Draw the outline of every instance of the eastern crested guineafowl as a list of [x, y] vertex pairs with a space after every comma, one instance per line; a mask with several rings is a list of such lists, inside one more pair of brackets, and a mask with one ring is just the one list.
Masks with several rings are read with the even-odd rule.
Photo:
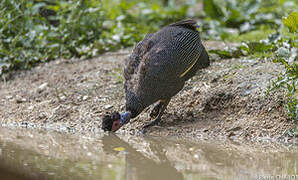
[[125, 81], [124, 85], [126, 97], [126, 112], [120, 114], [116, 111], [110, 115], [105, 115], [103, 119], [102, 128], [107, 131], [116, 131], [123, 125], [129, 122], [130, 119], [139, 115], [145, 108], [158, 101], [149, 115], [156, 118], [150, 123], [143, 127], [145, 128], [157, 124], [161, 119], [161, 117], [170, 101], [170, 99], [182, 89], [186, 81], [195, 75], [198, 70], [207, 67], [210, 63], [208, 55], [204, 47], [201, 42], [199, 33], [196, 28], [197, 28], [196, 21], [192, 20], [183, 20], [164, 27], [156, 33], [146, 35], [144, 39], [135, 46], [131, 55], [125, 61], [124, 75]]

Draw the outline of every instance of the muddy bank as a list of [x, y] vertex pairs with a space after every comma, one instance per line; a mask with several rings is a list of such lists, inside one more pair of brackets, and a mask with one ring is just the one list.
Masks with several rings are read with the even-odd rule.
[[[148, 135], [181, 136], [194, 139], [201, 137], [212, 138], [256, 141], [261, 140], [279, 140], [285, 142], [295, 142], [296, 138], [289, 135], [288, 131], [297, 128], [297, 124], [287, 120], [286, 113], [282, 105], [285, 100], [284, 94], [280, 91], [265, 98], [265, 93], [268, 82], [281, 72], [282, 67], [262, 59], [260, 60], [244, 58], [236, 59], [222, 59], [212, 56], [212, 63], [210, 67], [199, 72], [194, 78], [187, 82], [183, 90], [172, 99], [160, 125], [149, 129]], [[91, 60], [80, 60], [76, 59], [55, 61], [41, 65], [29, 71], [21, 72], [9, 81], [0, 81], [0, 126], [16, 126], [52, 129], [60, 131], [71, 131], [98, 134], [101, 130], [101, 116], [108, 111], [124, 111], [124, 98], [122, 74], [123, 60], [131, 50], [127, 49], [114, 53], [108, 53]], [[120, 133], [127, 133], [134, 134], [146, 123], [152, 120], [148, 116], [149, 108], [137, 118], [121, 129]], [[216, 42], [205, 42], [207, 49], [226, 46], [222, 43]]]

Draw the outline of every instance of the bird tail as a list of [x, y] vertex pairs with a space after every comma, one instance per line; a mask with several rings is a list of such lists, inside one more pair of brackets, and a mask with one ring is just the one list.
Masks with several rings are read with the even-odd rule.
[[198, 26], [199, 27], [196, 21], [192, 19], [185, 19], [187, 20], [182, 20], [171, 24], [168, 26], [179, 26], [187, 28], [192, 30], [197, 31]]

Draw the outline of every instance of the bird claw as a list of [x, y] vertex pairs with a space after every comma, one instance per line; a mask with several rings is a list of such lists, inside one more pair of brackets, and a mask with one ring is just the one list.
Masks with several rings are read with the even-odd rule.
[[147, 130], [148, 129], [143, 128], [142, 130], [138, 131], [139, 136], [140, 135], [142, 135], [146, 134]]
[[156, 119], [150, 122], [143, 127], [143, 129], [146, 129], [152, 126], [154, 126], [158, 124], [160, 122], [161, 118], [156, 118]]
[[157, 117], [160, 111], [161, 105], [161, 103], [157, 103], [159, 104], [156, 104], [153, 108], [150, 113], [150, 117], [153, 118]]
[[138, 136], [143, 135], [147, 132], [146, 129], [142, 129], [137, 131], [137, 135], [140, 135]]
[[150, 117], [153, 118], [157, 117], [157, 116], [159, 112], [159, 110], [156, 110], [155, 108], [153, 109], [152, 109], [150, 113]]
[[143, 125], [143, 129], [142, 131], [144, 135], [146, 133], [146, 129], [152, 126], [158, 125], [161, 120], [162, 115], [168, 104], [170, 100], [166, 100], [164, 101], [159, 101], [159, 103], [154, 106], [150, 114], [151, 117], [155, 117], [155, 119], [144, 126]]

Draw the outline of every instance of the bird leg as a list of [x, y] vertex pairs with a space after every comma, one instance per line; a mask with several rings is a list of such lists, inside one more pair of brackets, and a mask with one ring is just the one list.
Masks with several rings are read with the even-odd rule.
[[[163, 114], [166, 109], [166, 108], [170, 101], [170, 99], [168, 99], [166, 100], [160, 101], [159, 104], [157, 104], [154, 108], [153, 111], [156, 107], [156, 109], [158, 108], [159, 109], [157, 117], [152, 121], [151, 122], [147, 124], [143, 127], [144, 129], [155, 125], [159, 123]], [[157, 107], [156, 106], [162, 106], [159, 108]]]
[[164, 100], [160, 100], [157, 104], [156, 103], [150, 113], [150, 117], [153, 118], [157, 117], [157, 115], [158, 115], [161, 108], [163, 106]]

